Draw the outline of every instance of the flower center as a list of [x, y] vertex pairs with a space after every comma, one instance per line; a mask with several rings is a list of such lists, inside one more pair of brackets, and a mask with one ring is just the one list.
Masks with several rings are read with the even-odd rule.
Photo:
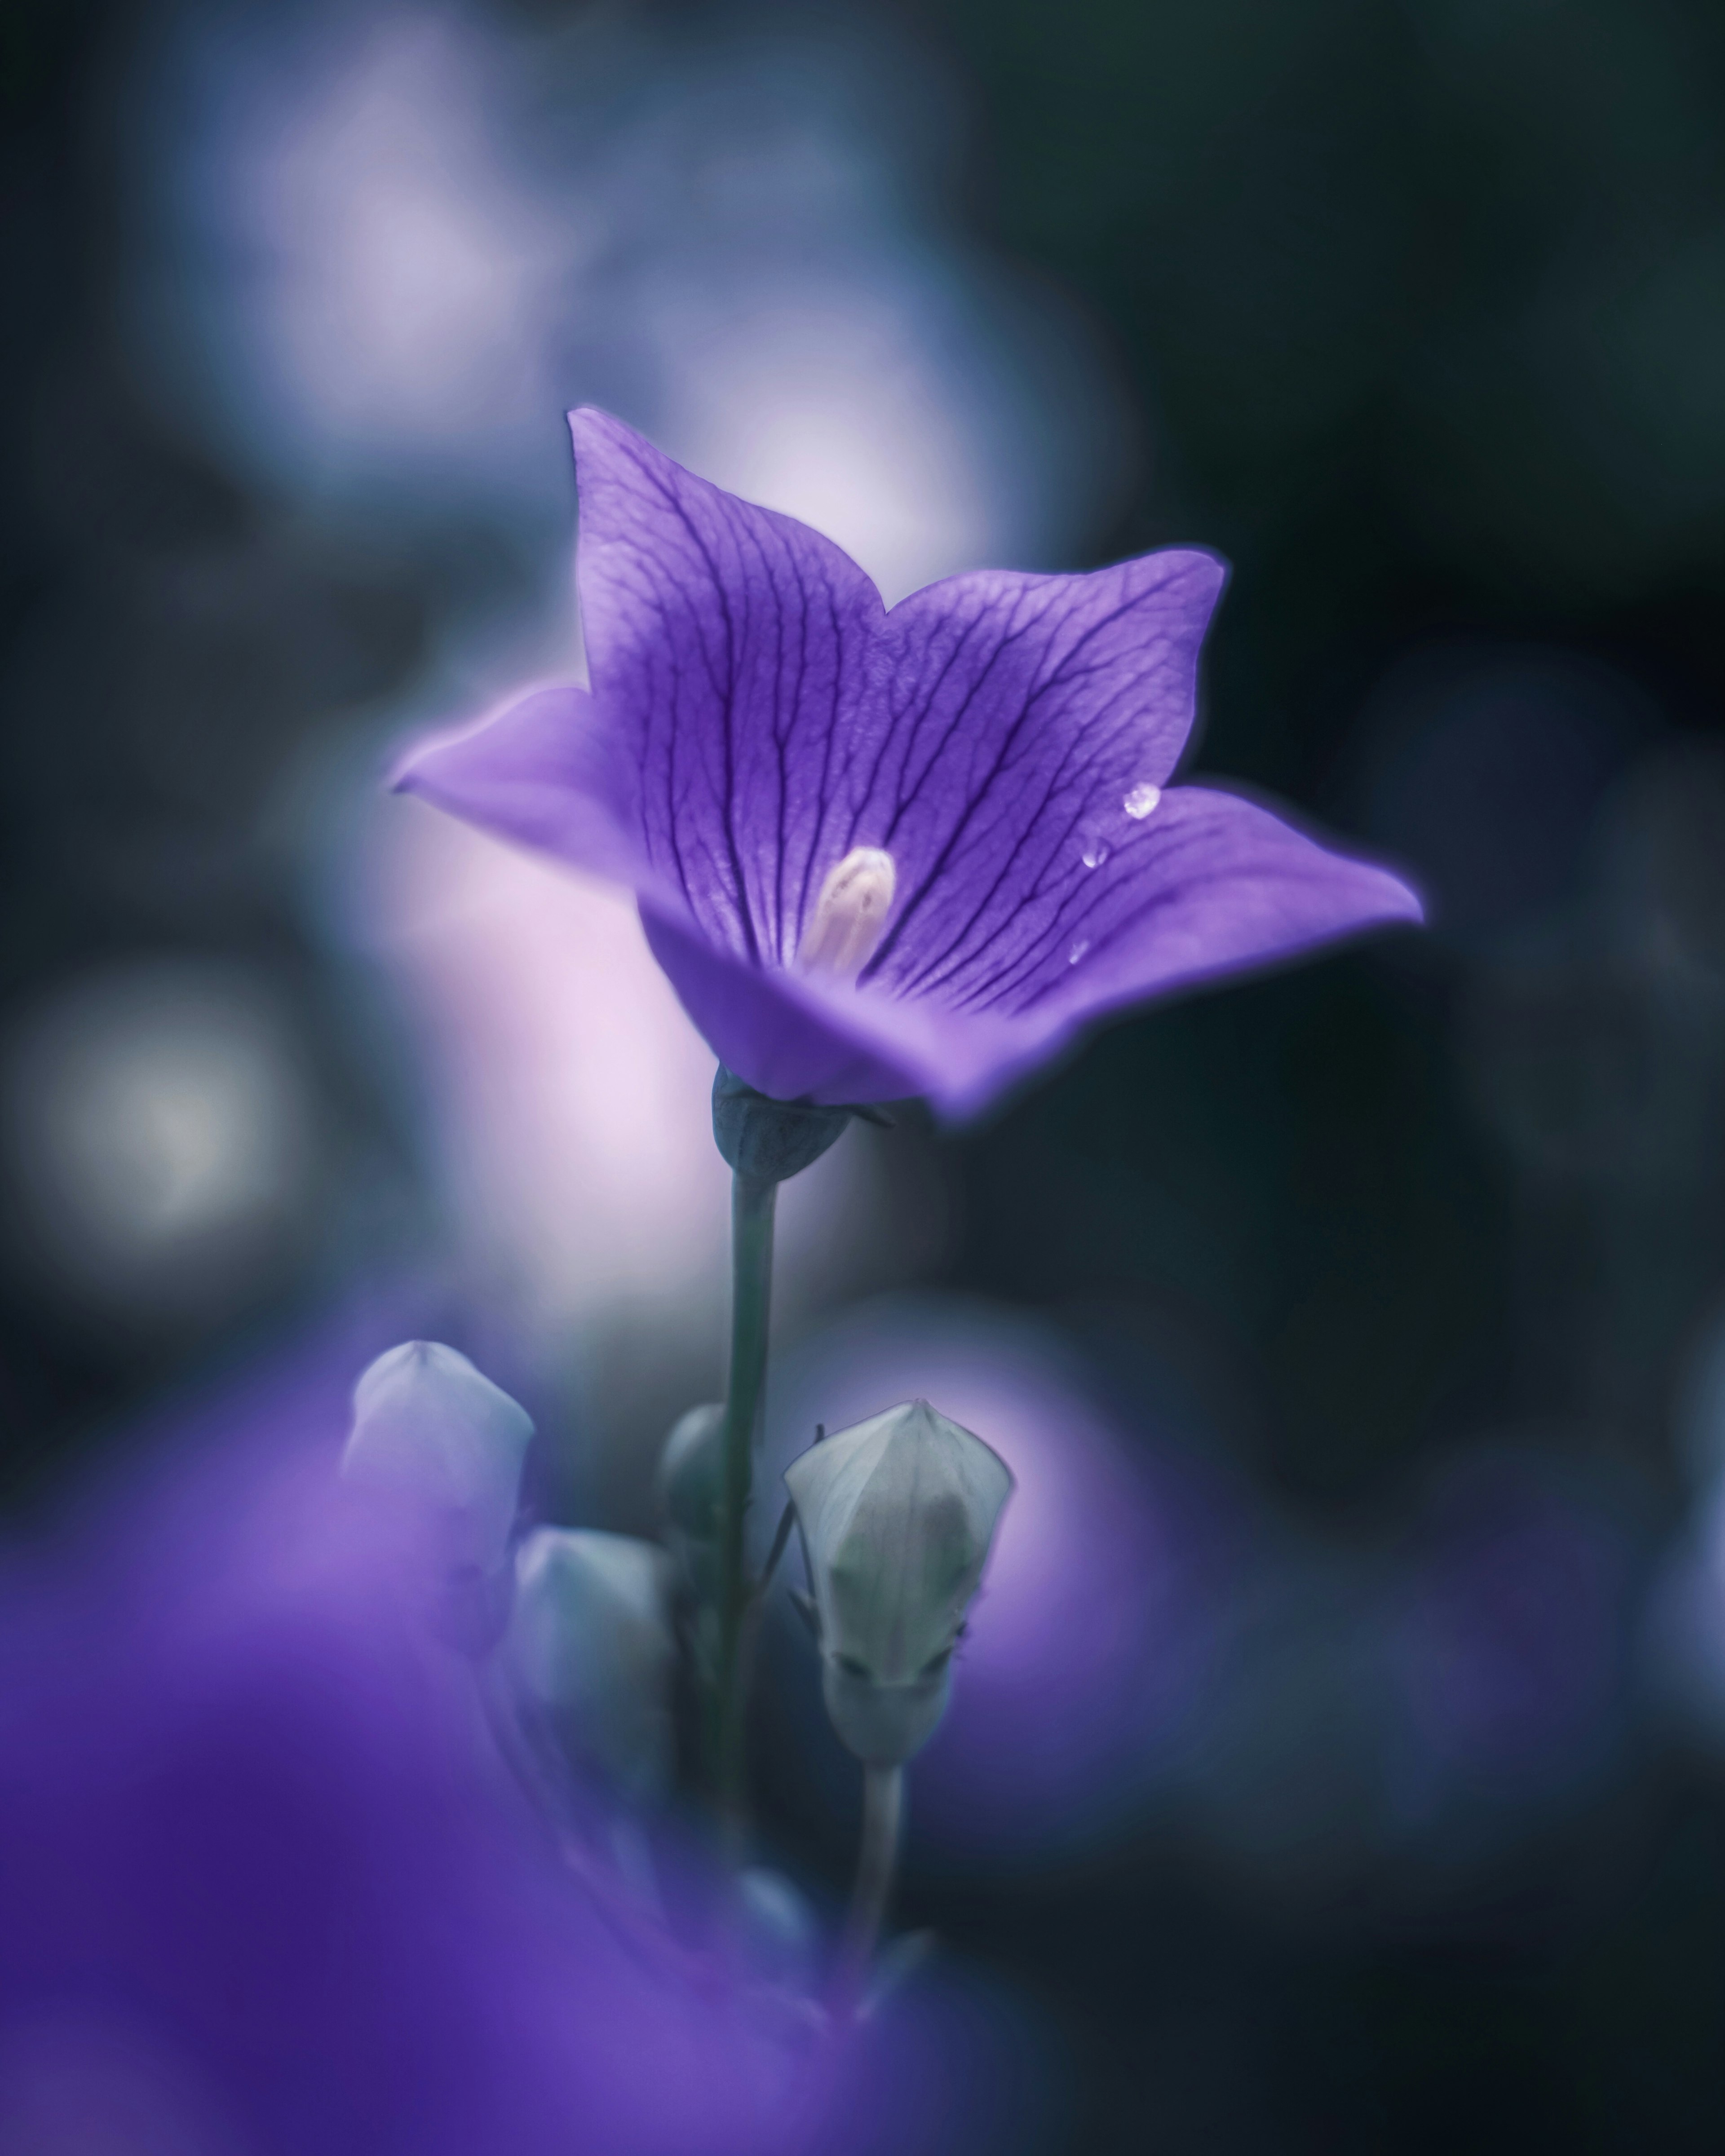
[[853, 849], [826, 875], [814, 911], [797, 954], [797, 967], [803, 972], [821, 972], [853, 982], [878, 947], [894, 898], [896, 878], [893, 857], [880, 849], [862, 846]]

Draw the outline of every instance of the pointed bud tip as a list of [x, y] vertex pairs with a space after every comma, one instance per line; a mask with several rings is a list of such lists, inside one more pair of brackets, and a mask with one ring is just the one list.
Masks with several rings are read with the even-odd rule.
[[382, 1353], [362, 1372], [354, 1388], [352, 1422], [341, 1462], [342, 1477], [437, 1516], [444, 1522], [450, 1560], [488, 1571], [502, 1556], [517, 1509], [521, 1469], [535, 1427], [524, 1409], [458, 1352], [439, 1342], [413, 1339]]

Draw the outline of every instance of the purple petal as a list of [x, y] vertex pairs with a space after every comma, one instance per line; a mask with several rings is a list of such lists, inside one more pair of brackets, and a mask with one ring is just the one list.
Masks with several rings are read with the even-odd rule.
[[879, 991], [758, 970], [713, 951], [698, 935], [644, 912], [649, 942], [696, 1024], [729, 1067], [764, 1092], [841, 1104], [925, 1093], [948, 1115], [972, 1114], [1092, 1022], [1123, 1006], [1247, 968], [1266, 965], [1371, 927], [1422, 918], [1419, 898], [1388, 870], [1330, 851], [1257, 804], [1233, 794], [1192, 786], [1165, 794], [1117, 854], [1085, 875], [1052, 930], [1004, 934], [995, 947], [996, 973], [957, 1006], [934, 996], [898, 1001]]
[[628, 770], [645, 857], [714, 945], [757, 963], [785, 965], [793, 957], [798, 925], [819, 883], [814, 862], [832, 805], [832, 774], [857, 737], [867, 649], [884, 616], [880, 596], [867, 576], [834, 545], [793, 519], [747, 504], [688, 473], [609, 415], [586, 408], [572, 414], [580, 498], [579, 586], [593, 689], [611, 726], [612, 752]]
[[[1420, 918], [1417, 899], [1386, 871], [1331, 853], [1246, 800], [1196, 788], [1161, 793], [1190, 732], [1200, 644], [1226, 572], [1209, 553], [1174, 549], [1075, 578], [988, 571], [945, 580], [885, 613], [872, 584], [834, 546], [792, 520], [744, 503], [685, 472], [618, 421], [590, 409], [572, 414], [581, 494], [580, 588], [594, 690], [542, 690], [472, 734], [419, 752], [398, 782], [485, 828], [633, 886], [656, 955], [708, 1043], [742, 1079], [771, 1094], [840, 1103], [927, 1092], [951, 1113], [973, 1110], [1096, 1015], [1122, 1004], [1382, 922]], [[885, 936], [855, 987], [792, 970], [824, 877], [858, 846], [891, 855], [897, 891]]]
[[995, 972], [979, 997], [985, 1007], [1087, 1013], [1247, 967], [1268, 963], [1368, 927], [1424, 918], [1417, 895], [1389, 870], [1327, 849], [1264, 807], [1231, 792], [1194, 786], [1175, 788], [1147, 814], [1108, 861], [1076, 879], [1056, 932], [1036, 947], [1024, 938], [1015, 952], [997, 949]]
[[[695, 1024], [723, 1063], [749, 1084], [774, 1097], [839, 1105], [942, 1094], [948, 1060], [945, 1015], [934, 1007], [893, 1004], [884, 997], [775, 969], [760, 969], [716, 948], [685, 919], [643, 906], [642, 917], [649, 946]], [[996, 1036], [1001, 1029], [980, 1020], [976, 1029]]]
[[393, 783], [503, 839], [547, 852], [608, 878], [639, 886], [647, 875], [647, 864], [634, 834], [639, 814], [627, 789], [628, 771], [612, 754], [591, 698], [577, 686], [542, 688], [514, 701], [476, 728], [417, 748], [398, 767]]
[[1057, 918], [1070, 891], [1084, 880], [1084, 857], [1120, 846], [1135, 830], [1127, 803], [1161, 787], [1174, 767], [1193, 723], [1199, 649], [1226, 574], [1222, 563], [1203, 552], [1168, 550], [1081, 577], [984, 572], [937, 583], [893, 609], [879, 655], [875, 730], [845, 846], [862, 843], [889, 850], [899, 868], [901, 902], [868, 975], [900, 994], [933, 990], [962, 1002], [994, 972], [1000, 939], [1019, 937]]
[[614, 418], [587, 410], [572, 414], [581, 501], [580, 584], [593, 678], [619, 759], [629, 765], [645, 855], [712, 942], [761, 965], [791, 963], [826, 870], [860, 844], [892, 854], [901, 894], [893, 925], [870, 972], [896, 991], [932, 968], [959, 977], [986, 955], [1001, 924], [1059, 890], [1095, 829], [1128, 825], [1122, 803], [1136, 786], [1162, 784], [1175, 765], [1193, 721], [1198, 651], [1226, 572], [1209, 554], [1170, 550], [1081, 577], [979, 572], [932, 585], [885, 615], [872, 583], [834, 545], [790, 519], [750, 506], [685, 472]]
[[997, 941], [993, 973], [978, 976], [952, 1019], [987, 1021], [996, 1043], [1000, 1020], [1009, 1018], [1014, 1048], [943, 1091], [942, 1103], [953, 1113], [973, 1110], [1024, 1067], [1044, 1060], [1085, 1024], [1117, 1009], [1225, 974], [1273, 963], [1371, 927], [1423, 919], [1419, 897], [1389, 870], [1328, 850], [1264, 808], [1232, 793], [1191, 786], [1165, 794], [1126, 844], [1070, 888], [1058, 912]]

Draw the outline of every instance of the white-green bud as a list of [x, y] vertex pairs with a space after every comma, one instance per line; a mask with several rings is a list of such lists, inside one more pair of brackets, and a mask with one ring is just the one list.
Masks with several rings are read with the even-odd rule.
[[999, 1516], [1014, 1485], [1010, 1471], [987, 1444], [919, 1400], [894, 1408], [817, 1444], [785, 1473], [809, 1566], [822, 1650], [824, 1696], [840, 1739], [865, 1763], [902, 1763], [932, 1734], [947, 1704], [951, 1657], [982, 1576]]
[[534, 1425], [524, 1409], [459, 1353], [440, 1343], [417, 1341], [399, 1345], [376, 1358], [357, 1382], [352, 1426], [340, 1469], [347, 1481], [379, 1494], [422, 1532], [437, 1597], [436, 1623], [455, 1643], [470, 1647], [490, 1645], [506, 1614], [511, 1582], [507, 1549], [519, 1507], [521, 1471]]
[[676, 1649], [670, 1612], [671, 1563], [658, 1546], [637, 1538], [598, 1531], [541, 1527], [525, 1537], [516, 1555], [515, 1608], [503, 1653], [525, 1720], [578, 1777], [596, 1776], [630, 1802], [651, 1801], [668, 1786], [675, 1764], [671, 1696]]

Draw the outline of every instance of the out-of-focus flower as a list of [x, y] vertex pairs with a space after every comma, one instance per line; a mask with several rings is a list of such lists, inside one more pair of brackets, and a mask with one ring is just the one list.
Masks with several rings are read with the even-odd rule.
[[8, 1185], [2, 1220], [17, 1264], [51, 1283], [70, 1303], [157, 1327], [228, 1314], [274, 1287], [305, 1254], [329, 1168], [328, 1119], [291, 1013], [261, 973], [240, 967], [157, 955], [91, 971], [59, 987], [0, 1035], [0, 1172]]
[[448, 1523], [453, 1553], [469, 1563], [489, 1566], [502, 1556], [517, 1509], [522, 1465], [534, 1426], [524, 1409], [458, 1352], [438, 1342], [412, 1341], [388, 1350], [369, 1364], [355, 1387], [353, 1424], [342, 1456], [341, 1472], [352, 1483], [401, 1492], [409, 1501], [432, 1507]]
[[886, 1411], [809, 1449], [785, 1473], [813, 1583], [822, 1651], [824, 1696], [835, 1729], [848, 1748], [870, 1763], [901, 1763], [928, 1740], [943, 1714], [951, 1688], [951, 1661], [968, 1606], [976, 1594], [999, 1515], [1014, 1486], [1010, 1471], [986, 1444], [919, 1399]]
[[1386, 870], [1332, 853], [1236, 795], [1188, 786], [1164, 793], [1194, 721], [1197, 655], [1224, 572], [1208, 552], [1168, 549], [1081, 577], [983, 571], [941, 581], [886, 612], [871, 581], [833, 544], [789, 518], [747, 505], [685, 472], [619, 421], [590, 408], [572, 415], [581, 500], [580, 593], [593, 689], [543, 688], [511, 705], [475, 733], [419, 750], [398, 783], [485, 828], [633, 886], [654, 952], [721, 1062], [765, 1094], [839, 1103], [927, 1093], [954, 1114], [973, 1110], [1111, 1009], [1376, 923], [1420, 917], [1414, 896]]
[[833, 531], [895, 595], [991, 556], [1056, 557], [1107, 522], [1137, 468], [1138, 429], [1099, 339], [1069, 296], [984, 250], [952, 222], [941, 174], [965, 118], [952, 77], [916, 38], [871, 13], [714, 16], [689, 40], [623, 10], [524, 18], [449, 0], [290, 0], [264, 12], [237, 0], [193, 0], [164, 10], [166, 33], [132, 85], [129, 203], [138, 218], [125, 281], [132, 359], [149, 389], [184, 423], [294, 496], [335, 494], [424, 536], [454, 515], [509, 521], [512, 557], [547, 562], [547, 519], [561, 515], [561, 476], [544, 455], [547, 423], [572, 386], [606, 384], [676, 453], [724, 482]]
[[503, 1652], [516, 1701], [531, 1726], [554, 1747], [562, 1765], [581, 1776], [594, 1776], [629, 1799], [647, 1802], [664, 1794], [675, 1766], [670, 1697], [676, 1650], [668, 1609], [672, 1562], [659, 1547], [632, 1537], [598, 1531], [541, 1527], [526, 1537], [516, 1557], [516, 1600]]
[[963, 2002], [931, 1984], [908, 2015], [825, 2061], [761, 2023], [747, 1986], [722, 1958], [703, 1958], [696, 1982], [664, 1926], [620, 1924], [530, 1821], [479, 1720], [469, 1666], [427, 1645], [398, 1594], [395, 1514], [341, 1484], [333, 1471], [353, 1347], [345, 1328], [327, 1351], [280, 1359], [178, 1428], [172, 1450], [136, 1440], [115, 1489], [78, 1504], [69, 1523], [0, 1566], [0, 2148], [187, 2151], [187, 2156], [783, 2156], [810, 2149], [974, 2150], [1000, 2130], [993, 2041]]

